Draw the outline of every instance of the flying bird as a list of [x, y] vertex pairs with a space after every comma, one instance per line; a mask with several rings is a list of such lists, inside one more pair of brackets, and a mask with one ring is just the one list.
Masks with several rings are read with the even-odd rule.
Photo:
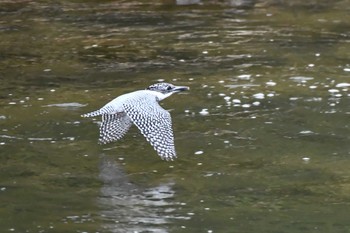
[[122, 95], [114, 99], [98, 110], [88, 113], [82, 115], [82, 117], [89, 117], [102, 116], [102, 122], [100, 126], [100, 132], [99, 143], [104, 144], [119, 140], [127, 133], [132, 124], [136, 125], [146, 139], [153, 147], [161, 158], [168, 161], [176, 158], [176, 153], [174, 144], [174, 140], [171, 117], [169, 112], [163, 109], [159, 104], [159, 102], [175, 93], [188, 90], [190, 88], [186, 86], [178, 86], [168, 83], [163, 82], [154, 84], [144, 90], [140, 90], [125, 94]]

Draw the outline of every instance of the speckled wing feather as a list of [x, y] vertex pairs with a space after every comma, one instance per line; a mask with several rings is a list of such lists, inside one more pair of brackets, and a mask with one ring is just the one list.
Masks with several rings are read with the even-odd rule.
[[134, 99], [123, 104], [123, 108], [127, 115], [131, 120], [138, 128], [144, 136], [150, 143], [154, 148], [162, 159], [169, 160], [173, 160], [176, 156], [172, 126], [170, 113], [162, 108], [157, 102], [155, 97], [151, 95], [146, 95]]
[[127, 116], [125, 112], [119, 112], [121, 113], [111, 114], [106, 114], [102, 115], [102, 122], [100, 126], [100, 135], [99, 142], [100, 144], [104, 144], [119, 140], [120, 139], [124, 136], [131, 126], [132, 124], [131, 119]]

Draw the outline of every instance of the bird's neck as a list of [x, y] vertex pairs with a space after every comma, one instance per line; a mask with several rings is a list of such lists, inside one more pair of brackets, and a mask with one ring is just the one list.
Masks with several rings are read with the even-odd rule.
[[151, 94], [155, 96], [158, 102], [163, 100], [168, 97], [172, 95], [174, 93], [165, 93], [165, 94], [155, 91], [150, 91]]

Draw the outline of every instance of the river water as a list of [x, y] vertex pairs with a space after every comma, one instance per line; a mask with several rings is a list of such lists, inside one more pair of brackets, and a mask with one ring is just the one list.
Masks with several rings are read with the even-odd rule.
[[[2, 0], [0, 7], [0, 232], [7, 232], [208, 232], [289, 232], [349, 232], [350, 190], [350, 59], [350, 0], [319, 1], [253, 1], [134, 1], [60, 0], [54, 1]], [[171, 112], [178, 158], [172, 162], [162, 161], [134, 126], [122, 141], [98, 146], [98, 118], [84, 119], [80, 115], [97, 109], [118, 95], [144, 88], [160, 80], [191, 87], [189, 92], [174, 95], [162, 102], [162, 106]]]

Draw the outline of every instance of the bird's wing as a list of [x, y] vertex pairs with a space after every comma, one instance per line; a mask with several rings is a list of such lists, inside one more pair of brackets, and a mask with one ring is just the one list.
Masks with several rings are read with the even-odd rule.
[[172, 126], [171, 117], [169, 112], [165, 110], [159, 105], [154, 96], [147, 96], [140, 98], [134, 99], [123, 104], [123, 108], [127, 115], [131, 120], [138, 128], [147, 140], [154, 148], [162, 159], [169, 160], [173, 160], [176, 156]]
[[132, 124], [131, 120], [130, 119], [126, 114], [125, 112], [119, 112], [121, 113], [111, 114], [106, 114], [102, 115], [102, 122], [100, 126], [100, 135], [99, 142], [100, 144], [104, 144], [121, 139], [129, 129]]

